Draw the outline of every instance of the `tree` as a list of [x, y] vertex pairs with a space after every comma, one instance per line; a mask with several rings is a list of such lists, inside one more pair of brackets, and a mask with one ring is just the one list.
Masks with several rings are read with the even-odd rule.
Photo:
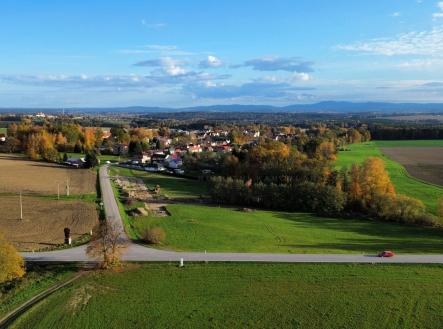
[[93, 231], [93, 235], [91, 241], [88, 246], [86, 251], [89, 256], [101, 258], [101, 267], [105, 269], [120, 265], [121, 253], [126, 246], [126, 242], [122, 234], [121, 228], [116, 223], [110, 222], [107, 220], [102, 220]]
[[6, 139], [5, 146], [6, 150], [10, 153], [13, 153], [19, 150], [21, 145], [21, 144], [20, 140], [14, 137], [7, 137]]
[[335, 154], [336, 152], [335, 146], [332, 142], [326, 141], [324, 141], [317, 147], [316, 154], [319, 159], [330, 160], [334, 161], [336, 158]]
[[395, 194], [395, 191], [390, 179], [389, 175], [385, 169], [384, 163], [382, 159], [374, 157], [369, 157], [363, 164], [361, 168], [360, 177], [360, 185], [362, 190], [362, 194], [364, 203], [369, 204], [374, 197], [374, 195], [378, 195]]
[[354, 129], [352, 129], [350, 133], [349, 140], [350, 143], [361, 143], [362, 139], [362, 136], [358, 130]]
[[0, 232], [0, 284], [6, 282], [22, 277], [25, 273], [24, 263], [23, 259], [12, 244], [6, 240], [4, 236]]
[[130, 141], [128, 148], [128, 151], [129, 155], [133, 156], [137, 155], [141, 155], [143, 152], [143, 147], [141, 142], [139, 141]]
[[85, 157], [85, 165], [87, 168], [91, 168], [95, 167], [99, 165], [99, 160], [97, 155], [95, 151], [88, 151]]

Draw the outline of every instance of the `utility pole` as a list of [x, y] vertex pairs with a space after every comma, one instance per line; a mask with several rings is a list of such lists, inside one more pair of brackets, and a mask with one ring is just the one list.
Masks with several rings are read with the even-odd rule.
[[23, 212], [22, 197], [22, 192], [20, 192], [20, 199], [19, 197], [20, 201], [20, 220], [23, 220]]
[[66, 195], [69, 196], [70, 195], [69, 182], [69, 178], [67, 178], [66, 185]]
[[60, 197], [60, 183], [57, 183], [57, 198], [59, 201]]

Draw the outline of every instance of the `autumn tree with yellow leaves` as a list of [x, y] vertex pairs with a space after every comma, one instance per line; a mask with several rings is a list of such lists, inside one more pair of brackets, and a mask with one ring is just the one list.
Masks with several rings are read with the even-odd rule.
[[6, 282], [22, 277], [25, 273], [24, 263], [23, 259], [12, 244], [8, 241], [6, 239], [3, 234], [0, 233], [0, 284]]

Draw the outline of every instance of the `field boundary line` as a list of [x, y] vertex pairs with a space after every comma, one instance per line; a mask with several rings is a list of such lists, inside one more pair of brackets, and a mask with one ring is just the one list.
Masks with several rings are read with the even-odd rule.
[[23, 314], [33, 306], [41, 301], [53, 293], [73, 282], [83, 276], [88, 272], [82, 271], [67, 279], [58, 283], [53, 286], [34, 296], [30, 299], [7, 314], [0, 320], [0, 329], [5, 329], [9, 327], [17, 318]]

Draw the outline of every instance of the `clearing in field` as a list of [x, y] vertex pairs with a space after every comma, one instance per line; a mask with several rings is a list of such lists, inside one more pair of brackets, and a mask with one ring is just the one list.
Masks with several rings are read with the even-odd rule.
[[443, 186], [443, 147], [383, 147], [381, 149], [383, 153], [393, 160], [398, 162], [403, 165], [409, 174], [415, 177], [431, 183]]
[[123, 271], [91, 274], [56, 292], [21, 316], [10, 328], [71, 328], [107, 328], [111, 329], [130, 328], [292, 328], [331, 328], [418, 328], [439, 329], [443, 327], [443, 266], [403, 265], [291, 264], [233, 264], [221, 263], [199, 264], [185, 262], [185, 268], [180, 268], [173, 264], [151, 264], [135, 265]]
[[53, 247], [64, 242], [64, 234], [63, 230], [66, 226], [71, 229], [71, 233], [73, 240], [84, 234], [87, 234], [98, 223], [98, 217], [95, 204], [78, 201], [53, 200], [35, 197], [23, 197], [23, 220], [20, 220], [19, 196], [2, 196], [0, 199], [0, 208], [2, 212], [2, 216], [0, 216], [0, 229], [5, 235], [19, 250], [24, 251], [35, 250]]
[[318, 217], [312, 214], [254, 210], [255, 211], [245, 211], [232, 208], [214, 207], [185, 204], [173, 204], [166, 207], [171, 216], [159, 217], [154, 215], [135, 217], [129, 217], [123, 210], [123, 215], [127, 224], [127, 231], [131, 233], [133, 239], [139, 239], [147, 227], [158, 226], [162, 227], [166, 233], [166, 239], [161, 248], [181, 251], [240, 252], [283, 253], [354, 253], [375, 254], [382, 250], [391, 249], [399, 253], [443, 253], [443, 234], [441, 230], [376, 221], [357, 219], [343, 219]]
[[157, 184], [160, 186], [160, 195], [170, 198], [178, 199], [193, 198], [197, 198], [206, 194], [207, 194], [207, 188], [205, 182], [167, 175], [153, 173], [112, 166], [109, 173], [114, 176], [136, 177], [143, 180], [149, 189], [153, 190]]
[[348, 151], [343, 151], [339, 153], [338, 158], [335, 164], [337, 169], [344, 167], [348, 168], [355, 163], [361, 163], [369, 157], [380, 157], [385, 163], [386, 169], [388, 172], [397, 192], [420, 200], [425, 204], [429, 211], [435, 214], [436, 212], [437, 201], [443, 196], [443, 187], [441, 187], [424, 182], [409, 175], [405, 168], [398, 162], [391, 159], [383, 154], [379, 146], [380, 145], [384, 147], [390, 146], [395, 147], [429, 147], [441, 145], [443, 141], [378, 141], [365, 143], [349, 145]]
[[0, 154], [0, 193], [16, 193], [21, 191], [25, 193], [50, 194], [53, 195], [57, 194], [58, 184], [60, 185], [60, 193], [65, 195], [67, 182], [69, 183], [70, 194], [88, 194], [96, 192], [96, 174], [93, 170], [79, 169], [73, 169], [49, 163], [32, 161], [27, 160], [22, 157], [4, 154]]

